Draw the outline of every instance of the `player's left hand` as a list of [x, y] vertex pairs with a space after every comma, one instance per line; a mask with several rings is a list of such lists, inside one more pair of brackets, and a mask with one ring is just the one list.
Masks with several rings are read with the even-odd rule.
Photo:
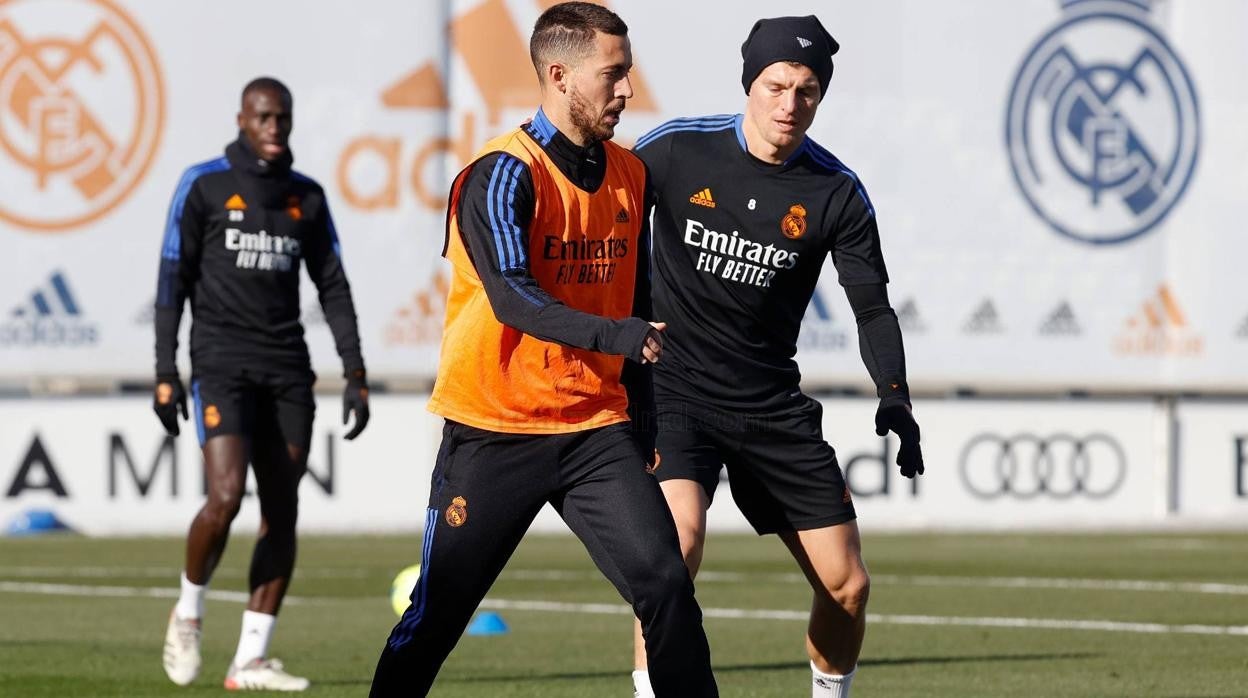
[[348, 424], [350, 413], [355, 412], [355, 424], [348, 433], [343, 436], [347, 440], [353, 440], [365, 429], [370, 417], [368, 397], [369, 391], [364, 370], [358, 370], [348, 376], [343, 398], [343, 411], [342, 422], [344, 426]]
[[911, 407], [903, 402], [882, 400], [875, 416], [876, 434], [883, 437], [891, 430], [899, 436], [901, 444], [896, 460], [902, 475], [910, 479], [925, 472], [920, 444], [920, 429], [912, 414]]

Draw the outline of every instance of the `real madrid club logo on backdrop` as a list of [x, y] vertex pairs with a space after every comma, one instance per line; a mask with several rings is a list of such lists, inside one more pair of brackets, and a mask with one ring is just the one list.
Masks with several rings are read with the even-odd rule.
[[1196, 167], [1200, 138], [1198, 104], [1194, 85], [1183, 63], [1150, 21], [1147, 0], [1063, 0], [1063, 19], [1037, 41], [1023, 61], [1014, 80], [1007, 109], [1005, 139], [1014, 176], [1025, 198], [1041, 218], [1062, 235], [1094, 244], [1123, 242], [1145, 233], [1162, 221], [1184, 194]]
[[61, 231], [77, 228], [107, 213], [128, 197], [147, 172], [162, 134], [164, 99], [160, 67], [149, 40], [130, 15], [111, 0], [0, 0], [0, 222], [35, 231]]

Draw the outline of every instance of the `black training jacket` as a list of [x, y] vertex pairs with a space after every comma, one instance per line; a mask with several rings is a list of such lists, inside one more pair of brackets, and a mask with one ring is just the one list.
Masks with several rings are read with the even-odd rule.
[[227, 146], [223, 157], [194, 165], [183, 174], [170, 205], [163, 242], [155, 308], [156, 374], [160, 377], [175, 376], [178, 329], [185, 300], [189, 299], [192, 311], [191, 348], [192, 371], [195, 375], [246, 368], [311, 377], [310, 361], [300, 317], [299, 270], [303, 263], [318, 290], [321, 305], [347, 375], [364, 370], [355, 311], [342, 261], [339, 241], [321, 185], [290, 168], [291, 157], [270, 163], [260, 159], [241, 137]]

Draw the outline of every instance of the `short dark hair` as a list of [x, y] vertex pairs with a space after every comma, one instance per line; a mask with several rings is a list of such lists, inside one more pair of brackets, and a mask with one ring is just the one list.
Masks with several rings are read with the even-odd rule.
[[252, 80], [244, 87], [240, 96], [240, 103], [245, 103], [248, 94], [257, 90], [270, 90], [275, 91], [286, 100], [288, 105], [293, 105], [293, 97], [289, 89], [279, 80], [275, 78], [266, 76], [261, 76]]
[[540, 15], [534, 27], [530, 42], [530, 56], [540, 79], [544, 79], [545, 66], [560, 59], [576, 61], [588, 55], [592, 50], [596, 32], [617, 36], [626, 36], [628, 27], [618, 15], [605, 7], [588, 2], [564, 2], [552, 6]]

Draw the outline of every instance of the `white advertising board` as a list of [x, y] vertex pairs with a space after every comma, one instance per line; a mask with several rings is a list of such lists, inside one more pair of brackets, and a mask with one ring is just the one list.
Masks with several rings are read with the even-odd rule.
[[1179, 428], [1177, 453], [1181, 464], [1175, 484], [1177, 511], [1185, 518], [1215, 526], [1243, 528], [1248, 522], [1248, 404], [1229, 402], [1202, 402], [1180, 401], [1177, 411]]
[[[916, 387], [1248, 390], [1248, 301], [1235, 284], [1248, 249], [1243, 191], [1248, 191], [1248, 80], [1243, 40], [1248, 4], [1241, 1], [1033, 0], [753, 2], [611, 2], [629, 24], [635, 54], [634, 97], [616, 136], [626, 144], [670, 117], [741, 111], [738, 47], [757, 16], [818, 13], [842, 45], [835, 74], [810, 134], [858, 173], [875, 206]], [[526, 53], [527, 35], [545, 0], [359, 0], [347, 10], [340, 3], [128, 0], [11, 0], [0, 5], [0, 285], [0, 381], [46, 376], [146, 379], [152, 370], [150, 317], [165, 210], [181, 171], [216, 154], [233, 137], [238, 91], [252, 76], [276, 74], [295, 92], [295, 166], [326, 185], [355, 293], [366, 360], [376, 378], [429, 379], [436, 367], [445, 285], [441, 251], [445, 193], [451, 177], [485, 139], [529, 117], [539, 98]], [[801, 352], [808, 382], [862, 385], [852, 318], [830, 268], [807, 315]], [[317, 371], [331, 375], [341, 370], [309, 287], [303, 302]]]
[[895, 435], [883, 440], [874, 433], [875, 400], [823, 400], [825, 437], [835, 447], [864, 530], [900, 528], [966, 528], [985, 529], [1118, 527], [1161, 521], [1165, 514], [1165, 464], [1154, 443], [1157, 414], [1151, 401], [1084, 404], [1061, 401], [1016, 402], [965, 400], [919, 401], [914, 410], [921, 427], [926, 473], [912, 481], [901, 476], [895, 463], [898, 447]]
[[[6, 524], [23, 511], [48, 508], [73, 529], [94, 535], [125, 534], [178, 534], [186, 530], [204, 498], [202, 461], [193, 423], [183, 422], [181, 436], [167, 440], [147, 401], [139, 398], [45, 400], [0, 400], [0, 470], [5, 490], [0, 503], [0, 522]], [[400, 531], [420, 528], [427, 504], [429, 475], [440, 435], [440, 423], [423, 411], [424, 400], [376, 396], [368, 429], [355, 441], [344, 441], [338, 420], [341, 408], [338, 396], [322, 395], [309, 458], [309, 473], [300, 486], [300, 528], [306, 531]], [[234, 530], [255, 531], [260, 517], [253, 478], [249, 476], [248, 493]]]
[[[875, 437], [872, 424], [875, 401], [824, 399], [825, 435], [836, 448], [864, 530], [960, 528], [994, 530], [1139, 526], [1165, 523], [1167, 512], [1166, 447], [1157, 443], [1159, 412], [1150, 401], [1114, 403], [947, 401], [922, 402], [915, 408], [922, 427], [927, 473], [914, 481], [903, 479], [894, 464], [896, 442]], [[146, 398], [0, 400], [0, 525], [29, 509], [50, 509], [75, 529], [91, 534], [181, 534], [203, 500], [202, 467], [193, 425], [187, 424], [180, 438], [167, 442]], [[357, 441], [342, 441], [338, 395], [318, 395], [321, 406], [314, 433], [309, 474], [301, 486], [301, 530], [326, 532], [417, 531], [424, 519], [430, 477], [441, 436], [441, 419], [425, 411], [426, 397], [375, 395], [370, 425]], [[749, 530], [732, 502], [728, 482], [720, 488], [709, 516], [711, 531]], [[254, 497], [248, 498], [236, 523], [237, 530], [254, 530], [259, 517]], [[535, 530], [567, 530], [548, 506], [534, 524]], [[1224, 493], [1209, 506], [1248, 508]], [[1225, 454], [1221, 454], [1223, 475], [1231, 474]]]

